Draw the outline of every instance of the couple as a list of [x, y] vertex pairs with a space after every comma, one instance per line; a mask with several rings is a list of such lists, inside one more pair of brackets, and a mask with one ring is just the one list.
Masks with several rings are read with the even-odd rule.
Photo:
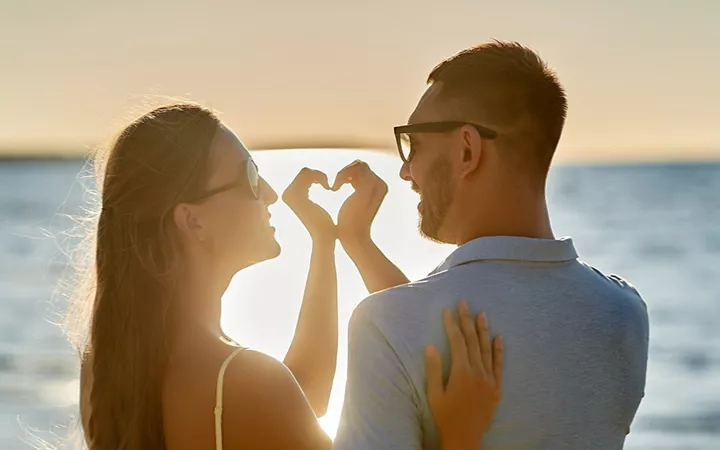
[[[325, 449], [621, 449], [644, 392], [649, 325], [644, 302], [629, 283], [579, 262], [572, 240], [553, 237], [544, 194], [547, 173], [564, 124], [567, 100], [557, 80], [535, 53], [515, 43], [492, 42], [460, 52], [437, 66], [428, 77], [429, 86], [406, 125], [394, 129], [403, 164], [400, 175], [420, 194], [420, 231], [429, 238], [459, 247], [425, 279], [411, 283], [371, 241], [370, 226], [388, 188], [363, 162], [354, 163], [339, 172], [334, 188], [348, 182], [356, 189], [340, 210], [337, 227], [326, 212], [307, 198], [311, 183], [329, 185], [324, 174], [304, 168], [282, 196], [312, 235], [311, 264], [294, 339], [282, 363], [229, 341], [220, 330], [220, 298], [237, 271], [280, 254], [266, 208], [278, 200], [238, 138], [210, 112], [196, 105], [171, 105], [146, 114], [124, 129], [102, 160], [102, 209], [98, 221], [89, 304], [92, 312], [86, 341], [82, 342], [81, 413], [86, 442], [91, 449]], [[340, 425], [333, 444], [315, 421], [326, 410], [335, 369], [337, 346], [337, 284], [334, 253], [337, 238], [358, 268], [371, 295], [358, 306], [350, 321], [347, 387]], [[486, 313], [501, 340], [490, 338]], [[459, 320], [450, 312], [460, 299]]]

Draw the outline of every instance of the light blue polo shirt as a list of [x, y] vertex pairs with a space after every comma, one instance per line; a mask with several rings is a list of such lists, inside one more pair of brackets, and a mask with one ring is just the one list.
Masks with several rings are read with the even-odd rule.
[[633, 286], [616, 276], [609, 276], [578, 260], [571, 238], [551, 240], [499, 236], [474, 239], [455, 250], [434, 272], [424, 279], [371, 295], [358, 306], [350, 320], [347, 386], [341, 420], [333, 448], [343, 450], [402, 450], [439, 449], [439, 437], [427, 402], [425, 386], [424, 347], [431, 342], [442, 350], [447, 375], [449, 350], [442, 322], [442, 308], [455, 307], [460, 299], [467, 300], [473, 313], [487, 312], [492, 334], [503, 334], [505, 352], [503, 398], [483, 442], [483, 450], [566, 449], [620, 450], [644, 393], [648, 346], [648, 318], [645, 304]]

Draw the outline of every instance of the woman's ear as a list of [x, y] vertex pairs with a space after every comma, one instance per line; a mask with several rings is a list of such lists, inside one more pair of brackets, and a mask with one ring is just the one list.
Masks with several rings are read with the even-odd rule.
[[202, 242], [205, 240], [204, 229], [198, 213], [192, 205], [180, 203], [173, 209], [173, 219], [176, 226], [182, 234], [189, 238], [198, 240]]

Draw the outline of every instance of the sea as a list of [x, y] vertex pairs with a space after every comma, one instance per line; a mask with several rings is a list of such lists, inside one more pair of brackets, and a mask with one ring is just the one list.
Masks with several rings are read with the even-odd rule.
[[[556, 236], [572, 236], [582, 259], [608, 273], [617, 273], [637, 287], [648, 306], [651, 325], [650, 349], [646, 393], [626, 442], [626, 449], [720, 450], [720, 163], [659, 163], [651, 164], [556, 165], [551, 172], [548, 189], [549, 207]], [[69, 265], [80, 236], [76, 225], [95, 201], [93, 177], [87, 162], [79, 160], [0, 161], [0, 449], [62, 448], [77, 428], [78, 358], [59, 325], [67, 303], [63, 287], [70, 279]], [[283, 252], [280, 257], [237, 274], [223, 299], [223, 327], [233, 339], [281, 358], [290, 343], [301, 300], [310, 247], [309, 238], [286, 206], [279, 203], [270, 208]], [[389, 183], [390, 191], [373, 227], [373, 235], [382, 249], [412, 278], [420, 278], [433, 269], [454, 248], [423, 240], [417, 232], [417, 197], [398, 176], [399, 160], [393, 155], [369, 151], [287, 150], [254, 153], [262, 174], [279, 193], [303, 166], [324, 170], [332, 178], [343, 165], [362, 158]], [[340, 413], [345, 376], [347, 320], [354, 307], [367, 294], [354, 267], [338, 245], [340, 344], [338, 369], [328, 413], [320, 424], [333, 437]], [[336, 194], [313, 188], [311, 197], [334, 214], [351, 188], [345, 187]]]

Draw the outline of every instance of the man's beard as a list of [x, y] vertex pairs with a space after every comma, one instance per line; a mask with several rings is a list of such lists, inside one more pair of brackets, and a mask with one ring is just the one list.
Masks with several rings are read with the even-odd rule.
[[440, 157], [432, 167], [429, 175], [426, 187], [421, 190], [414, 184], [414, 189], [420, 192], [422, 204], [422, 212], [420, 212], [419, 230], [422, 235], [435, 242], [446, 243], [446, 239], [442, 239], [440, 233], [443, 225], [453, 197], [450, 164], [447, 158]]

